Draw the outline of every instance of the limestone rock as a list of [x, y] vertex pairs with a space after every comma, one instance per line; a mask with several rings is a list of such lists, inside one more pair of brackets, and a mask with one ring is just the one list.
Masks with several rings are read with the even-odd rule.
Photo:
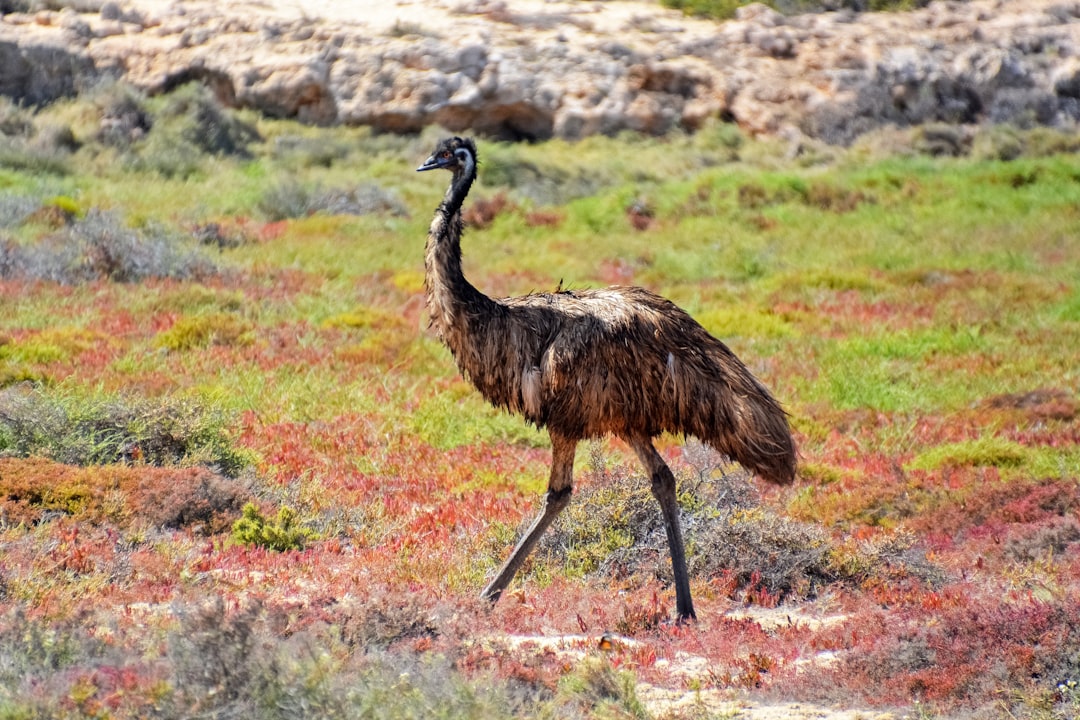
[[93, 12], [64, 11], [0, 15], [0, 93], [34, 105], [76, 93], [105, 75], [118, 76], [153, 94], [193, 80], [207, 83], [224, 103], [316, 124], [364, 124], [387, 132], [414, 132], [430, 124], [513, 139], [570, 138], [629, 130], [657, 134], [680, 128], [693, 131], [715, 117], [733, 121], [750, 133], [802, 133], [833, 143], [849, 143], [862, 133], [884, 125], [997, 122], [1075, 127], [1080, 113], [1080, 3], [1057, 0], [938, 2], [910, 13], [856, 13], [848, 10], [787, 17], [759, 3], [741, 7], [733, 21], [718, 23], [689, 18], [655, 4], [622, 0], [596, 4], [559, 0], [401, 2], [309, 0], [302, 8], [289, 0], [270, 0], [257, 6], [238, 0], [106, 0]]

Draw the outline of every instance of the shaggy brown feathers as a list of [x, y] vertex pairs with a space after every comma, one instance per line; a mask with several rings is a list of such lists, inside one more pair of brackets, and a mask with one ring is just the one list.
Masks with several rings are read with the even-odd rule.
[[448, 169], [454, 176], [430, 226], [425, 255], [425, 284], [430, 322], [451, 351], [462, 374], [494, 405], [521, 415], [539, 427], [546, 427], [552, 440], [552, 467], [543, 509], [482, 595], [496, 601], [549, 525], [570, 500], [574, 454], [579, 440], [611, 433], [628, 442], [650, 474], [652, 491], [660, 504], [671, 553], [678, 614], [681, 619], [694, 618], [673, 473], [652, 444], [652, 438], [664, 432], [693, 435], [769, 481], [786, 484], [795, 478], [795, 449], [784, 411], [768, 391], [727, 347], [671, 302], [636, 286], [587, 291], [563, 291], [492, 300], [466, 281], [461, 266], [462, 204], [476, 176], [476, 147], [470, 139], [450, 138], [441, 142], [419, 170]]
[[494, 406], [523, 415], [529, 422], [574, 439], [594, 438], [610, 433], [623, 438], [640, 433], [652, 438], [664, 432], [693, 435], [767, 480], [785, 485], [795, 478], [795, 450], [785, 414], [778, 402], [730, 350], [675, 304], [640, 287], [535, 294], [494, 300], [480, 293], [464, 278], [461, 268], [461, 203], [472, 182], [471, 175], [456, 176], [431, 225], [426, 252], [426, 286], [431, 323], [453, 354], [460, 370]]

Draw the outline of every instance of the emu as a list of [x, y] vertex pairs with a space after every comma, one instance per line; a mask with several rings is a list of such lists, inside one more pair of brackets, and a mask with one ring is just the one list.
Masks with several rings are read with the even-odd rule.
[[678, 619], [684, 621], [696, 618], [691, 596], [673, 474], [651, 441], [663, 432], [693, 436], [770, 482], [786, 485], [795, 479], [796, 452], [785, 411], [731, 350], [673, 303], [640, 287], [616, 286], [598, 290], [566, 291], [493, 299], [476, 289], [463, 275], [461, 263], [462, 205], [477, 175], [478, 152], [472, 139], [453, 137], [442, 140], [417, 170], [446, 169], [453, 177], [430, 225], [425, 252], [425, 290], [430, 323], [454, 357], [460, 371], [492, 405], [520, 415], [539, 428], [547, 428], [552, 446], [552, 463], [543, 508], [481, 596], [494, 602], [498, 599], [547, 528], [570, 501], [574, 456], [579, 441], [614, 434], [632, 448], [651, 478], [651, 491], [660, 504], [672, 563]]

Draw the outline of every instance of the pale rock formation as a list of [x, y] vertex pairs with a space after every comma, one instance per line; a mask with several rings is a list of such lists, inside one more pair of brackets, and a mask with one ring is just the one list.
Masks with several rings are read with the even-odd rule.
[[106, 0], [93, 12], [11, 13], [0, 17], [0, 93], [33, 105], [78, 93], [105, 76], [120, 77], [153, 94], [196, 79], [209, 85], [224, 103], [315, 124], [363, 124], [387, 132], [414, 132], [430, 124], [506, 138], [579, 137], [630, 130], [658, 135], [677, 128], [693, 131], [713, 117], [735, 122], [753, 134], [802, 134], [841, 144], [883, 125], [996, 122], [1074, 127], [1080, 115], [1080, 3], [1076, 0], [1002, 0], [940, 1], [912, 13], [829, 12], [786, 17], [758, 3], [740, 9], [735, 20], [719, 23], [684, 17], [653, 2], [624, 0], [602, 3], [530, 0], [515, 2], [408, 2], [310, 0], [301, 6], [290, 1]]

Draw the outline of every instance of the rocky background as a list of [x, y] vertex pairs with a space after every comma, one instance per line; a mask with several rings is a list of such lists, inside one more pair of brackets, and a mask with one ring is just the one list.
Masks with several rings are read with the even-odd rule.
[[195, 79], [207, 83], [226, 104], [318, 124], [359, 124], [390, 132], [411, 132], [435, 122], [454, 132], [468, 129], [506, 139], [574, 138], [626, 130], [660, 134], [678, 127], [692, 131], [712, 117], [732, 121], [751, 134], [803, 135], [840, 145], [882, 125], [995, 122], [1072, 128], [1080, 116], [1080, 2], [1073, 0], [981, 0], [935, 3], [911, 13], [830, 12], [786, 17], [762, 5], [745, 6], [731, 22], [696, 20], [647, 1], [399, 2], [317, 0], [303, 3], [184, 0], [83, 1], [55, 10], [4, 13], [0, 19], [0, 93], [33, 105], [73, 94], [110, 75], [155, 94]]

